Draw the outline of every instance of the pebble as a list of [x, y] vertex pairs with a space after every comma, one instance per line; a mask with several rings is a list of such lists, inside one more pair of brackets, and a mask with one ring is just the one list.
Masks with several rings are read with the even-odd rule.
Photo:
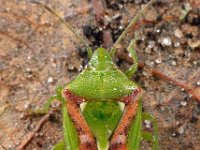
[[182, 38], [183, 36], [183, 34], [181, 30], [180, 29], [176, 29], [174, 33], [177, 38]]
[[175, 66], [177, 65], [176, 61], [172, 61], [172, 65]]
[[39, 132], [39, 136], [43, 136], [45, 134], [43, 132]]
[[25, 103], [24, 106], [25, 109], [28, 109], [30, 105], [30, 103]]
[[142, 2], [142, 0], [135, 0], [136, 5], [137, 4], [141, 4]]
[[47, 83], [48, 82], [49, 83], [53, 83], [54, 81], [53, 77], [48, 77]]
[[31, 69], [30, 68], [26, 68], [26, 72], [31, 72]]
[[30, 60], [31, 58], [31, 56], [28, 56], [27, 59]]
[[180, 46], [180, 42], [175, 42], [174, 45], [174, 47], [179, 47]]
[[156, 32], [159, 33], [160, 33], [160, 29], [157, 29]]
[[171, 38], [169, 37], [165, 37], [161, 40], [161, 44], [164, 46], [171, 46], [172, 44]]
[[176, 133], [173, 133], [172, 136], [175, 137], [176, 135]]
[[158, 64], [162, 63], [162, 59], [161, 58], [157, 58], [155, 61], [157, 65]]
[[197, 65], [197, 61], [193, 61], [193, 64], [196, 65]]
[[10, 7], [7, 7], [6, 10], [8, 12], [11, 10]]
[[150, 54], [151, 54], [151, 48], [147, 47], [145, 49], [145, 53]]
[[155, 46], [155, 42], [153, 41], [149, 41], [148, 44], [148, 48], [153, 48]]
[[184, 130], [183, 126], [182, 126], [178, 128], [178, 132], [181, 134], [185, 133], [184, 132]]
[[187, 102], [185, 101], [181, 101], [180, 105], [182, 106], [186, 106], [187, 104]]

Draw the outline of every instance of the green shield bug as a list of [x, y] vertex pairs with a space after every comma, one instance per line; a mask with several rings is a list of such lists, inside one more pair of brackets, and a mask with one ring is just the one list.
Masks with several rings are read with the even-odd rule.
[[[134, 82], [129, 78], [137, 71], [138, 63], [137, 56], [134, 49], [135, 38], [131, 41], [128, 47], [128, 51], [133, 59], [134, 63], [127, 72], [124, 73], [119, 70], [112, 60], [117, 46], [122, 40], [128, 31], [129, 28], [133, 26], [140, 16], [145, 12], [147, 8], [154, 0], [150, 1], [132, 20], [113, 46], [110, 51], [108, 51], [102, 47], [97, 48], [93, 54], [89, 45], [84, 38], [77, 34], [73, 27], [62, 19], [57, 13], [47, 6], [36, 0], [32, 0], [30, 1], [41, 6], [55, 16], [71, 30], [75, 35], [78, 38], [86, 45], [90, 59], [89, 63], [87, 68], [83, 70], [80, 74], [65, 87], [58, 87], [56, 96], [51, 97], [45, 106], [41, 109], [36, 111], [36, 113], [43, 113], [47, 112], [52, 100], [56, 99], [62, 101], [63, 126], [64, 140], [54, 146], [53, 150], [60, 150], [64, 149], [71, 150], [78, 150], [76, 149], [85, 150], [107, 150], [105, 149], [114, 150], [135, 150], [140, 149], [140, 144], [142, 139], [147, 139], [153, 142], [152, 149], [158, 150], [157, 124], [155, 119], [147, 113], [142, 113], [141, 97], [142, 93], [142, 89]], [[147, 132], [142, 132], [142, 119], [146, 118], [152, 121], [154, 130], [153, 133]]]

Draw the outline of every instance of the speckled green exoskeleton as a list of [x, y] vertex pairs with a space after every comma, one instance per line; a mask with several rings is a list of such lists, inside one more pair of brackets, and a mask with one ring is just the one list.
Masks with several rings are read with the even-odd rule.
[[[142, 90], [137, 84], [130, 79], [136, 71], [138, 66], [138, 60], [134, 48], [135, 38], [129, 43], [128, 50], [133, 59], [134, 63], [125, 74], [119, 70], [112, 60], [115, 53], [116, 47], [126, 34], [131, 26], [133, 26], [140, 16], [145, 12], [147, 8], [153, 1], [151, 1], [146, 5], [143, 8], [133, 19], [116, 42], [110, 51], [107, 50], [102, 47], [97, 48], [93, 54], [91, 49], [88, 45], [85, 39], [78, 34], [76, 32], [73, 27], [59, 17], [57, 13], [47, 6], [36, 0], [32, 0], [33, 3], [38, 4], [55, 16], [71, 30], [87, 47], [90, 60], [87, 68], [82, 71], [81, 73], [64, 88], [58, 87], [56, 96], [51, 97], [45, 106], [41, 109], [35, 112], [47, 112], [52, 100], [56, 99], [62, 101], [63, 125], [64, 140], [54, 146], [53, 150], [64, 150], [62, 149], [71, 150], [107, 150], [105, 149], [114, 150], [136, 150], [140, 149], [140, 144], [142, 139], [146, 139], [152, 141], [152, 149], [158, 150], [157, 125], [155, 119], [150, 115], [142, 112], [141, 98]], [[153, 132], [142, 132], [142, 119], [150, 119], [153, 123]]]

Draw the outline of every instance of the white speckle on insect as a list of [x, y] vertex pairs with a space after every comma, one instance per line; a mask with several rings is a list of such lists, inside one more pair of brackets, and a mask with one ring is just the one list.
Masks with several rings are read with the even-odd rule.
[[48, 82], [49, 83], [53, 83], [54, 81], [53, 77], [48, 77], [47, 83]]
[[187, 102], [185, 101], [181, 101], [180, 105], [182, 106], [186, 106], [187, 104]]
[[60, 101], [53, 101], [51, 105], [54, 109], [55, 108], [61, 105]]
[[124, 135], [119, 135], [117, 140], [116, 143], [125, 143], [126, 139], [126, 136]]
[[83, 112], [86, 106], [87, 102], [84, 102], [80, 104], [81, 111]]
[[118, 90], [116, 89], [118, 88], [113, 88], [114, 91]]
[[172, 42], [170, 37], [165, 37], [161, 40], [161, 44], [164, 46], [171, 46]]
[[151, 126], [151, 121], [149, 120], [144, 120], [144, 122], [146, 126], [146, 128], [150, 128]]
[[112, 132], [112, 130], [107, 130], [110, 135]]
[[80, 138], [81, 144], [85, 144], [86, 143], [90, 140], [88, 135], [80, 135]]
[[121, 102], [118, 102], [119, 106], [120, 106], [120, 110], [123, 111], [125, 106], [125, 104]]
[[107, 144], [106, 146], [102, 148], [101, 146], [100, 148], [100, 144], [98, 140], [97, 142], [97, 145], [98, 149], [103, 150], [108, 150], [109, 146], [109, 143], [107, 141], [106, 145]]

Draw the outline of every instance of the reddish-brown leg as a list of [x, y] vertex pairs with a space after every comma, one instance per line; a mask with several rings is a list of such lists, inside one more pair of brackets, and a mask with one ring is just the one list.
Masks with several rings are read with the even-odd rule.
[[97, 150], [96, 140], [95, 139], [87, 124], [87, 123], [81, 113], [79, 105], [80, 103], [85, 101], [84, 99], [75, 95], [68, 90], [64, 90], [63, 94], [64, 96], [67, 100], [67, 109], [69, 114], [71, 118], [74, 123], [77, 130], [79, 139], [80, 141], [80, 145], [79, 149], [82, 150]]
[[134, 90], [131, 94], [131, 95], [121, 98], [120, 101], [124, 102], [125, 104], [124, 112], [119, 124], [114, 133], [111, 139], [110, 146], [109, 145], [109, 150], [127, 150], [127, 139], [128, 133], [131, 123], [133, 119], [136, 114], [138, 105], [138, 101], [141, 95], [141, 89], [137, 88], [139, 89]]

